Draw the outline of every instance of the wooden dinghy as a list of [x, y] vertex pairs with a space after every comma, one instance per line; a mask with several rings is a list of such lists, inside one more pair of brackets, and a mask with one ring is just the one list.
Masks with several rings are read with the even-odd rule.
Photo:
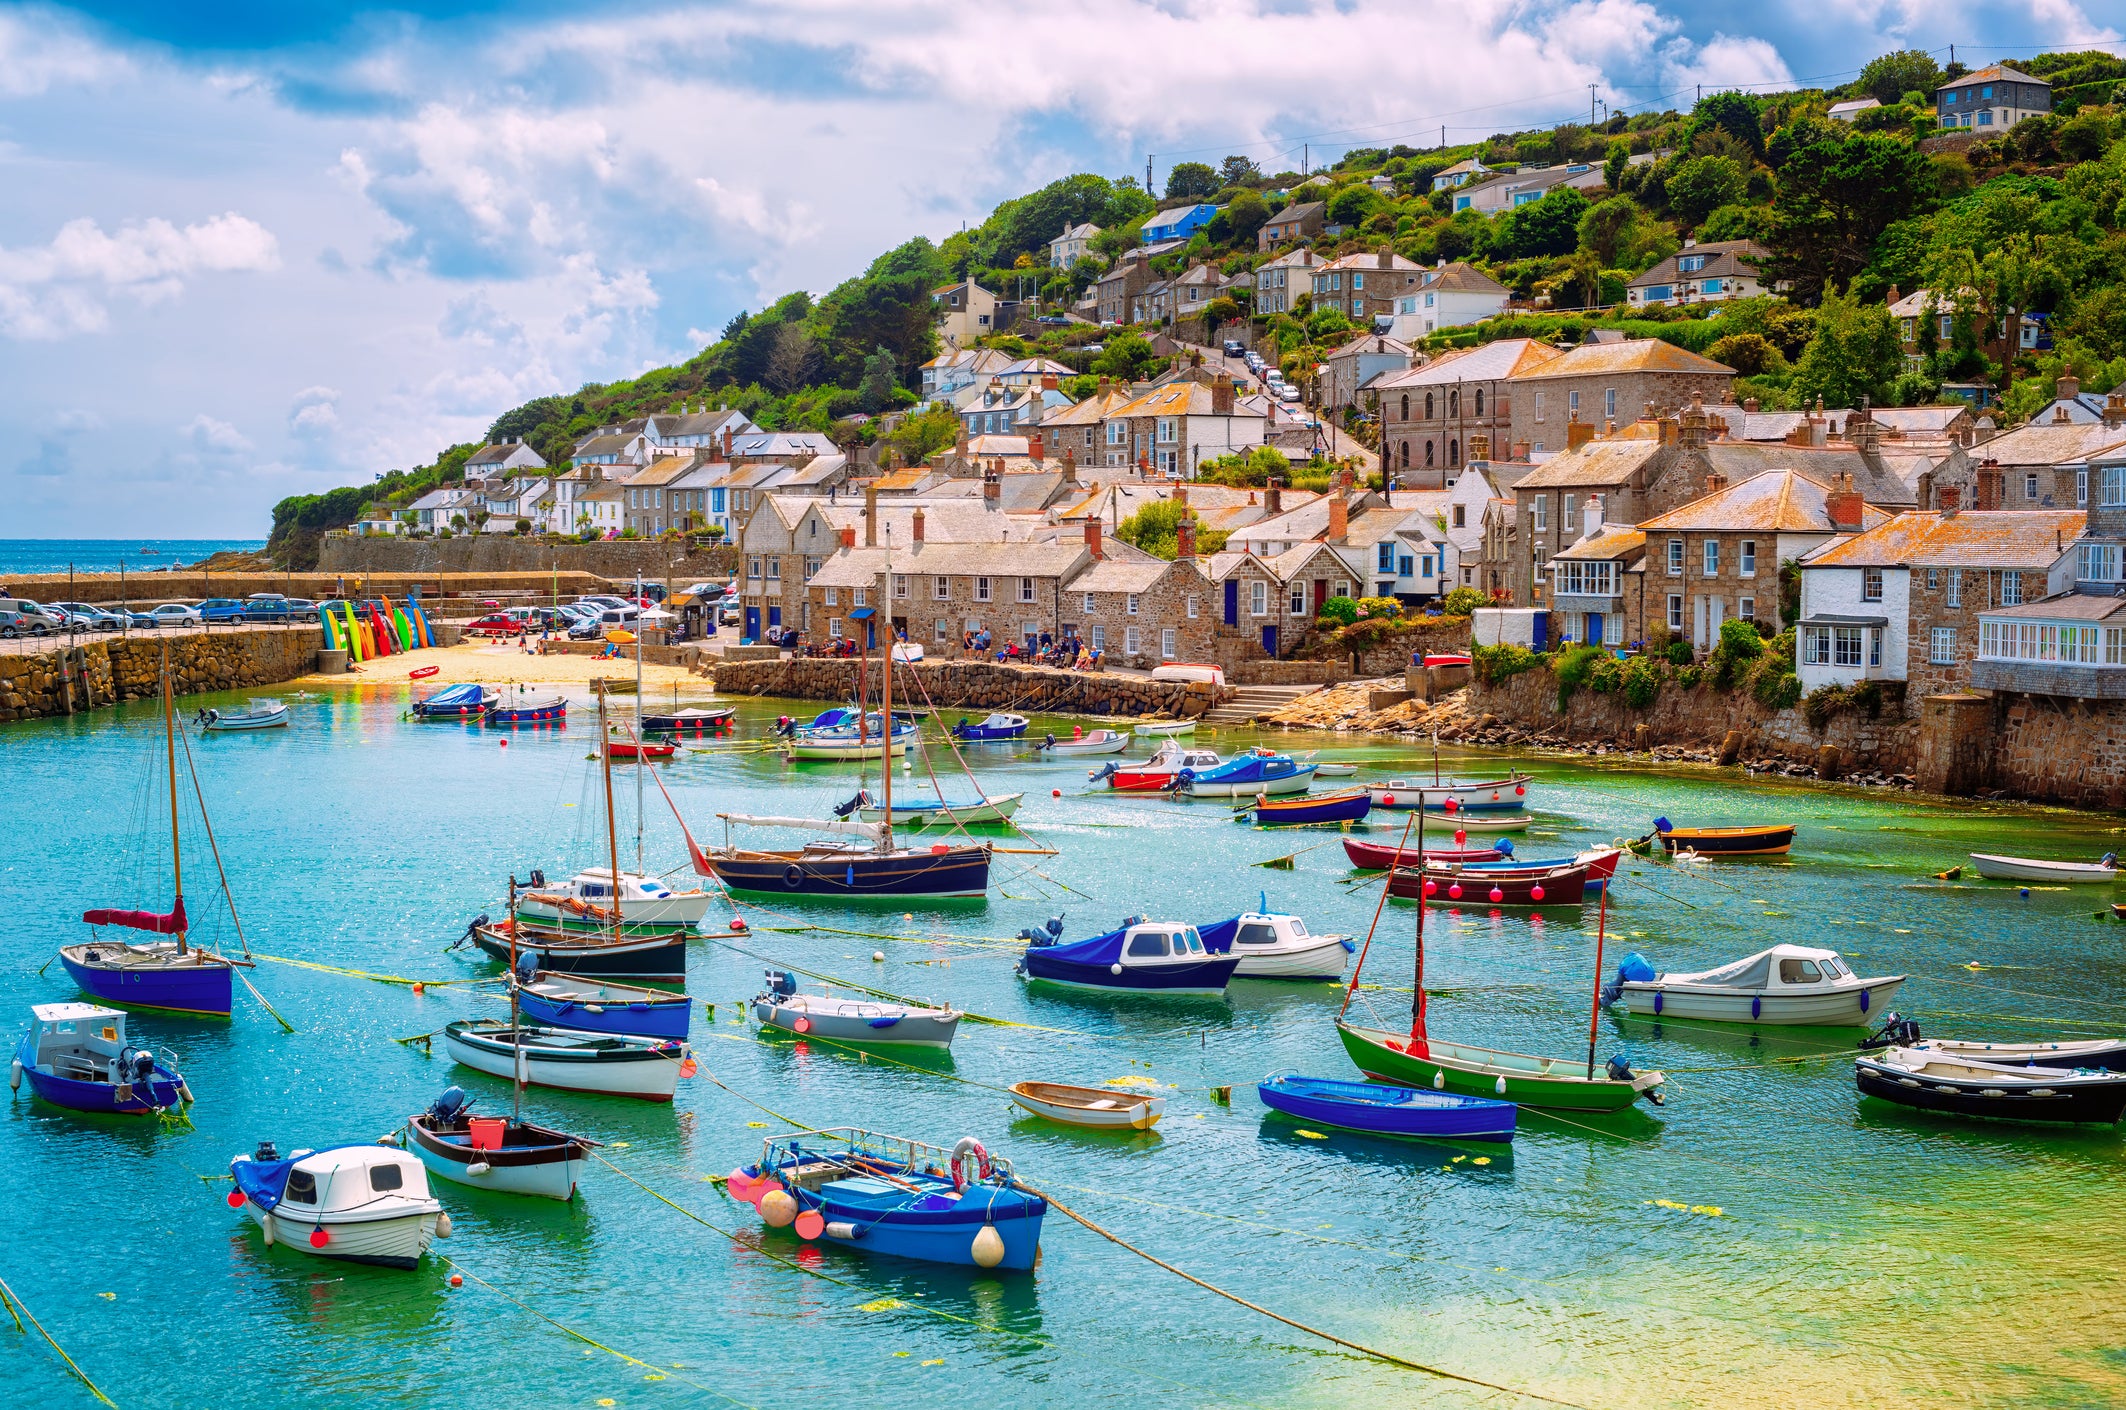
[[1701, 857], [1723, 857], [1785, 855], [1789, 852], [1797, 830], [1794, 824], [1703, 828], [1675, 828], [1664, 817], [1655, 820], [1655, 835], [1662, 847], [1672, 854], [1687, 850]]
[[1368, 1076], [1383, 1082], [1494, 1097], [1533, 1108], [1613, 1112], [1629, 1107], [1642, 1096], [1659, 1103], [1658, 1089], [1666, 1078], [1660, 1072], [1633, 1073], [1614, 1058], [1606, 1071], [1590, 1079], [1576, 1061], [1500, 1051], [1434, 1039], [1411, 1041], [1407, 1037], [1338, 1020], [1338, 1034], [1353, 1062]]
[[1865, 1054], [1855, 1059], [1855, 1083], [1860, 1094], [1932, 1113], [1978, 1119], [2020, 1122], [2117, 1124], [2126, 1108], [2126, 1073], [2097, 1069], [2022, 1067], [1963, 1060], [1919, 1048], [1893, 1047], [1878, 1054]]
[[1022, 1080], [1009, 1088], [1016, 1103], [1027, 1111], [1060, 1124], [1092, 1129], [1152, 1129], [1163, 1116], [1164, 1097], [1155, 1094]]

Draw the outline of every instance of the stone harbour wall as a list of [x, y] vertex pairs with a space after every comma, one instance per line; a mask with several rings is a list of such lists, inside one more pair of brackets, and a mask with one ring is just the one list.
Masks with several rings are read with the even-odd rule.
[[441, 573], [435, 571], [282, 573], [185, 570], [176, 572], [79, 574], [70, 581], [66, 574], [11, 575], [5, 582], [14, 595], [41, 602], [78, 601], [101, 605], [128, 603], [140, 610], [167, 601], [195, 602], [212, 596], [241, 599], [260, 592], [327, 601], [349, 590], [363, 596], [382, 594], [403, 602], [410, 588], [418, 588], [425, 605], [449, 611], [452, 605], [488, 596], [510, 601], [545, 601], [558, 592], [563, 600], [610, 590], [606, 578], [580, 571]]
[[1984, 725], [1978, 728], [1990, 746], [1980, 754], [1984, 765], [1967, 779], [1965, 791], [1999, 794], [2085, 807], [2126, 808], [2126, 702], [2086, 701], [2003, 693], [1986, 702], [1990, 708]]
[[675, 589], [697, 581], [729, 578], [739, 559], [735, 547], [693, 548], [685, 543], [654, 540], [551, 543], [540, 539], [504, 534], [455, 535], [450, 539], [340, 534], [325, 536], [320, 547], [320, 573], [381, 574], [582, 572], [615, 581], [641, 575], [648, 580], [671, 583]]
[[[971, 710], [1013, 709], [1026, 712], [1192, 717], [1206, 713], [1220, 698], [1216, 688], [1206, 683], [1175, 683], [1109, 673], [1085, 673], [1042, 667], [971, 661], [901, 663], [895, 675], [895, 707]], [[847, 659], [726, 662], [712, 668], [718, 695], [746, 695], [845, 702], [853, 696], [856, 663]], [[869, 676], [875, 694], [877, 678], [875, 662]]]
[[165, 640], [156, 636], [112, 637], [80, 641], [71, 649], [61, 643], [42, 653], [0, 654], [0, 722], [61, 715], [158, 694], [163, 647], [169, 650], [177, 696], [269, 686], [309, 673], [322, 642], [318, 628], [294, 627], [205, 632]]

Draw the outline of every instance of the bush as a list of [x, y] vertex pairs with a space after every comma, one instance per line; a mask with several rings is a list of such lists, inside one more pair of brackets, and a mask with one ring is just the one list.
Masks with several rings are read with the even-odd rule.
[[1813, 729], [1821, 731], [1834, 716], [1852, 705], [1852, 697], [1845, 687], [1837, 685], [1826, 685], [1808, 693], [1800, 706], [1804, 718]]
[[1604, 651], [1602, 655], [1591, 664], [1587, 676], [1587, 687], [1597, 693], [1608, 694], [1616, 691], [1621, 683], [1623, 664], [1614, 654]]
[[1759, 702], [1771, 709], [1789, 709], [1801, 699], [1803, 685], [1794, 670], [1783, 668], [1775, 672], [1767, 671], [1755, 682], [1752, 693]]
[[1578, 645], [1567, 650], [1552, 661], [1551, 669], [1558, 686], [1557, 704], [1560, 712], [1565, 710], [1572, 695], [1578, 687], [1589, 683], [1598, 661], [1609, 655], [1602, 647], [1591, 645]]
[[1467, 616], [1486, 603], [1485, 595], [1478, 589], [1468, 586], [1458, 586], [1447, 593], [1442, 603], [1443, 611], [1449, 616]]
[[1651, 704], [1657, 696], [1662, 683], [1662, 674], [1652, 657], [1643, 654], [1634, 657], [1623, 665], [1620, 677], [1621, 690], [1626, 703], [1633, 708], [1642, 709]]
[[1671, 640], [1666, 649], [1667, 658], [1672, 665], [1679, 667], [1690, 667], [1694, 658], [1694, 649], [1689, 641], [1681, 639]]
[[1544, 658], [1517, 645], [1507, 643], [1496, 646], [1475, 646], [1472, 650], [1472, 673], [1479, 682], [1488, 685], [1497, 684], [1513, 676], [1535, 668]]
[[1678, 685], [1685, 689], [1692, 689], [1699, 685], [1703, 676], [1703, 669], [1694, 665], [1690, 665], [1682, 668], [1676, 672], [1675, 678]]
[[1357, 604], [1358, 615], [1371, 619], [1383, 619], [1391, 621], [1398, 619], [1403, 615], [1403, 604], [1394, 597], [1369, 596], [1359, 599]]
[[1333, 621], [1337, 626], [1348, 626], [1357, 620], [1359, 613], [1358, 604], [1347, 596], [1336, 596], [1325, 600], [1318, 614], [1318, 621], [1325, 623]]

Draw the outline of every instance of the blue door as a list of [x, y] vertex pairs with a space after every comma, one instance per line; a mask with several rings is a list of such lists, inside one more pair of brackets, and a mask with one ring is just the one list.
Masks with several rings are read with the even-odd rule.
[[781, 624], [781, 617], [780, 608], [772, 605], [768, 610], [768, 624], [770, 628], [778, 628]]
[[744, 635], [749, 640], [758, 640], [760, 627], [760, 613], [757, 606], [748, 606], [745, 611]]
[[1274, 658], [1277, 654], [1278, 644], [1278, 628], [1274, 625], [1265, 625], [1262, 629], [1261, 638], [1264, 651]]
[[1237, 626], [1238, 614], [1238, 580], [1230, 579], [1224, 584], [1224, 623], [1230, 627]]
[[1602, 645], [1605, 639], [1604, 615], [1597, 613], [1586, 613], [1585, 618], [1585, 644]]

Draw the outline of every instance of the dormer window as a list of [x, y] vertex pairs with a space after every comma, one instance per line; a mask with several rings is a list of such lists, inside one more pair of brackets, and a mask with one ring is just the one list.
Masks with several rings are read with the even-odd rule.
[[1693, 273], [1701, 269], [1706, 261], [1706, 257], [1702, 255], [1688, 255], [1678, 259], [1678, 269], [1680, 273]]

